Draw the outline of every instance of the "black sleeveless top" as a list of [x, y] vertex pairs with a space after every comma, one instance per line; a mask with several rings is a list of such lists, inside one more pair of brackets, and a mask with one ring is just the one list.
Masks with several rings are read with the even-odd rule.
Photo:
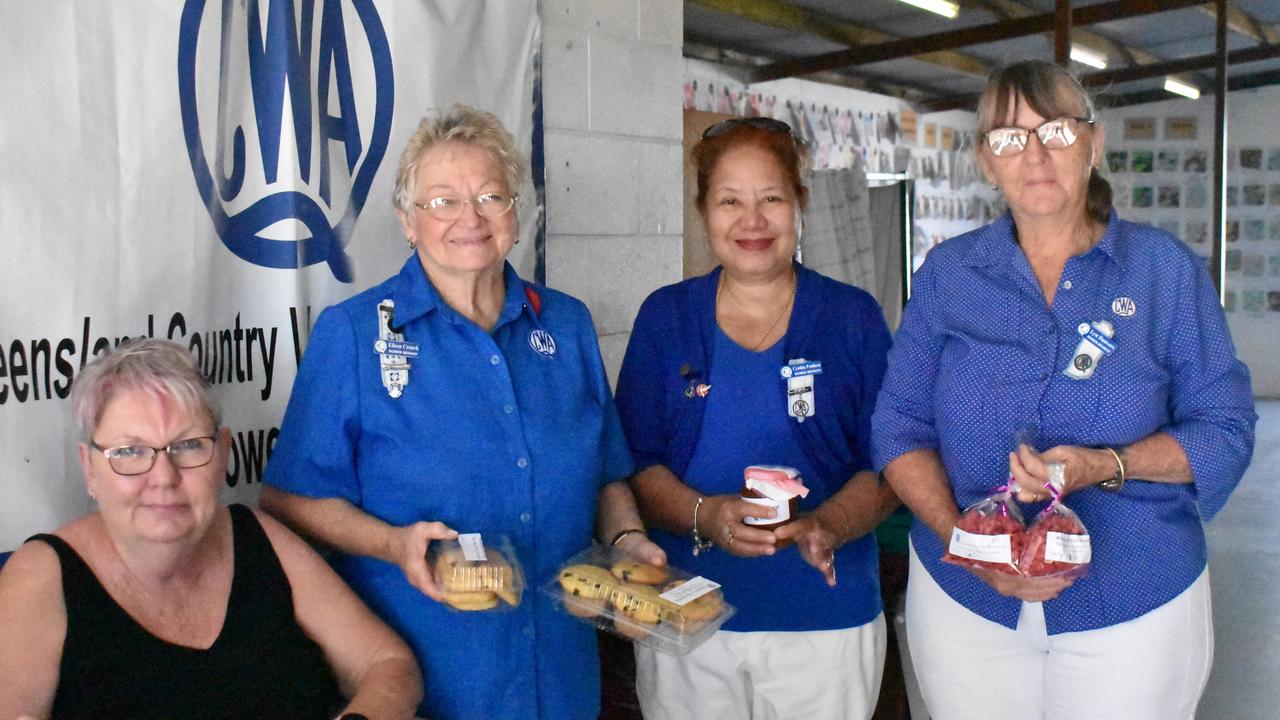
[[289, 581], [264, 531], [250, 509], [242, 505], [232, 505], [234, 572], [224, 625], [218, 637], [207, 651], [161, 641], [141, 626], [112, 599], [83, 559], [63, 540], [47, 533], [32, 537], [52, 546], [60, 558], [67, 627], [52, 715], [55, 720], [86, 718], [210, 719], [278, 718], [304, 720], [332, 718], [344, 704], [335, 678], [318, 645], [304, 635], [295, 618]]

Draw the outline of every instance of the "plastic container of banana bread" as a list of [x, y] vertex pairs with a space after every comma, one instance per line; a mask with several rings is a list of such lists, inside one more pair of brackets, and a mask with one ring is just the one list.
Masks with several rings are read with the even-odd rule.
[[657, 567], [640, 562], [614, 547], [595, 545], [569, 559], [560, 569], [556, 577], [541, 588], [569, 613], [601, 629], [669, 654], [684, 655], [711, 636], [736, 610], [725, 601], [718, 584], [671, 566]]

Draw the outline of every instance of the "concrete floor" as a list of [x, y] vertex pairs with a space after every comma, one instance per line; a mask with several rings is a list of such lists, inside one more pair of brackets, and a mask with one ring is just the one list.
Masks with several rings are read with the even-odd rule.
[[1280, 400], [1257, 402], [1258, 422], [1255, 450], [1251, 466], [1225, 508], [1207, 528], [1215, 628], [1215, 654], [1213, 670], [1197, 715], [1197, 720], [1274, 720], [1280, 717], [1280, 603], [1280, 482]]

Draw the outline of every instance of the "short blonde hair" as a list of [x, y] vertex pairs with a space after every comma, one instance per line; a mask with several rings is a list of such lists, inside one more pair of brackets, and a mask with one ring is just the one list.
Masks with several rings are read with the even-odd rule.
[[198, 368], [191, 352], [175, 342], [157, 338], [140, 338], [125, 342], [87, 365], [75, 379], [71, 394], [71, 406], [82, 440], [90, 441], [103, 412], [119, 392], [142, 391], [173, 399], [184, 411], [196, 415], [202, 415], [210, 421], [212, 431], [217, 431], [220, 425], [220, 413], [209, 384]]
[[433, 147], [446, 142], [457, 142], [472, 145], [487, 151], [503, 172], [509, 192], [517, 192], [525, 172], [526, 162], [521, 152], [517, 149], [512, 135], [494, 114], [456, 103], [444, 114], [424, 117], [410, 138], [400, 156], [392, 199], [394, 205], [404, 213], [411, 212], [415, 196], [418, 165], [425, 153]]

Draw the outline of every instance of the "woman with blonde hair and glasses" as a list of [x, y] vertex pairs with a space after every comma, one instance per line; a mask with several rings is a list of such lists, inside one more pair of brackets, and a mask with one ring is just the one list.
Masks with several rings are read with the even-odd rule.
[[[640, 308], [619, 378], [617, 396], [627, 437], [641, 469], [632, 479], [642, 511], [673, 563], [718, 581], [738, 612], [711, 639], [681, 658], [637, 646], [637, 688], [645, 718], [821, 718], [866, 719], [875, 708], [886, 645], [873, 530], [899, 503], [871, 470], [869, 422], [890, 339], [880, 308], [868, 293], [810, 271], [794, 261], [807, 189], [802, 182], [805, 154], [785, 123], [767, 118], [732, 119], [710, 127], [692, 152], [697, 174], [696, 202], [719, 266], [712, 273], [655, 291]], [[797, 469], [808, 491], [791, 522], [776, 528], [760, 527], [784, 519], [741, 497], [746, 466], [775, 465]]]
[[[1177, 720], [1192, 717], [1211, 666], [1213, 633], [1203, 524], [1220, 511], [1250, 461], [1255, 419], [1248, 370], [1237, 360], [1216, 291], [1201, 260], [1180, 240], [1154, 228], [1121, 220], [1111, 208], [1111, 190], [1099, 172], [1105, 133], [1087, 93], [1066, 69], [1032, 60], [994, 73], [978, 104], [978, 164], [1008, 202], [1009, 212], [994, 223], [936, 246], [916, 274], [875, 411], [873, 444], [877, 464], [914, 515], [906, 626], [915, 670], [933, 718]], [[1011, 479], [1031, 515], [1047, 500], [1051, 465], [1062, 470], [1062, 494], [1092, 535], [1092, 564], [1085, 578], [1028, 578], [941, 563], [960, 511]]]
[[274, 520], [240, 505], [222, 507], [217, 498], [225, 480], [230, 440], [208, 387], [187, 350], [169, 341], [145, 339], [129, 342], [87, 366], [76, 379], [70, 400], [82, 437], [78, 452], [88, 491], [98, 509], [50, 534], [38, 535], [17, 551], [0, 576], [0, 718], [281, 718], [323, 720], [334, 717], [411, 718], [422, 694], [418, 669], [407, 646], [369, 611], [307, 544]]
[[[549, 581], [568, 558], [598, 538], [653, 564], [665, 558], [644, 534], [626, 478], [632, 466], [603, 367], [590, 314], [581, 301], [521, 279], [505, 260], [517, 237], [516, 195], [525, 164], [498, 118], [462, 105], [420, 123], [401, 156], [393, 200], [411, 253], [398, 275], [322, 313], [310, 338], [265, 479], [262, 504], [306, 536], [337, 550], [335, 565], [357, 592], [409, 642], [423, 665], [426, 692], [421, 714], [434, 719], [596, 719], [600, 706], [598, 659], [594, 630], [558, 609], [533, 587]], [[426, 559], [430, 542], [457, 537], [457, 532], [509, 537], [531, 587], [509, 612], [467, 613], [451, 610]]]

